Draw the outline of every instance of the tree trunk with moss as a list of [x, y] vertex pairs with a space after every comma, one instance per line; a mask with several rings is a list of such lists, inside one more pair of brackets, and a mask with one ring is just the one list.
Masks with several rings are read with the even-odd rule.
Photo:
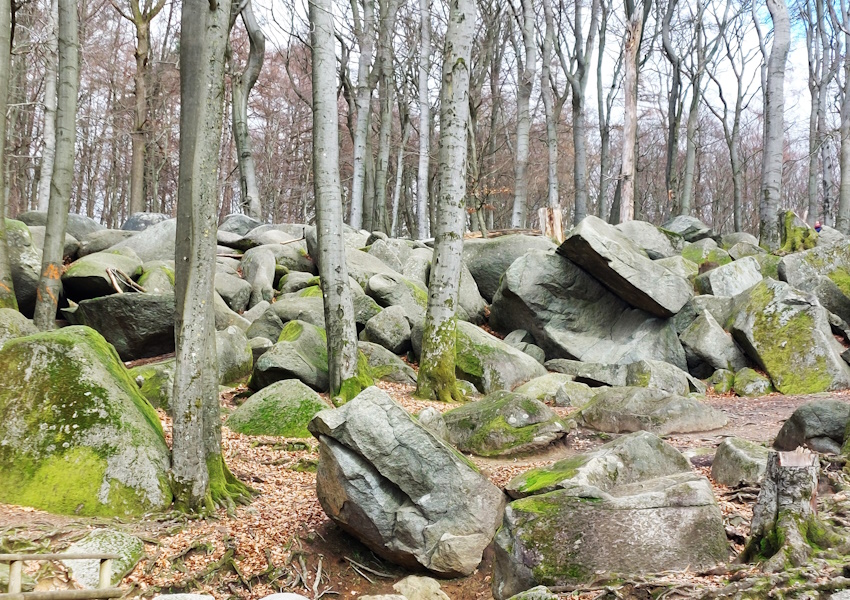
[[465, 213], [467, 142], [467, 124], [469, 113], [469, 69], [476, 4], [471, 0], [453, 0], [445, 43], [441, 100], [439, 155], [439, 176], [440, 190], [434, 250], [417, 386], [417, 395], [446, 401], [462, 398], [455, 376], [455, 353], [456, 315], [461, 267]]
[[34, 318], [35, 325], [42, 330], [54, 328], [59, 297], [62, 291], [61, 276], [63, 265], [64, 240], [69, 208], [75, 158], [76, 112], [79, 83], [79, 41], [77, 3], [71, 0], [59, 0], [58, 41], [59, 56], [58, 61], [59, 74], [56, 128], [56, 151], [43, 249], [41, 278], [38, 285]]
[[339, 403], [353, 398], [362, 388], [371, 384], [365, 364], [360, 364], [353, 304], [344, 253], [343, 227], [339, 161], [338, 118], [335, 45], [332, 0], [313, 0], [309, 13], [312, 33], [313, 143], [314, 187], [316, 203], [316, 220], [319, 270], [322, 287], [327, 340], [329, 379], [332, 397]]
[[230, 473], [222, 458], [213, 303], [216, 236], [218, 161], [222, 120], [225, 51], [230, 21], [230, 1], [212, 5], [208, 0], [186, 0], [183, 5], [180, 57], [181, 69], [180, 166], [178, 180], [177, 240], [175, 258], [175, 314], [176, 365], [174, 378], [172, 483], [177, 506], [184, 510], [209, 512], [219, 505], [232, 506], [234, 500], [246, 500], [250, 491]]
[[[9, 88], [11, 55], [10, 54], [11, 32], [11, 0], [0, 0], [0, 115], [5, 115], [8, 97], [7, 93]], [[5, 225], [5, 194], [0, 194], [0, 308], [18, 308], [13, 285]], [[5, 169], [0, 168], [0, 190], [5, 190]], [[5, 140], [5, 119], [0, 119], [0, 140]], [[5, 165], [5, 144], [0, 144], [0, 165]]]

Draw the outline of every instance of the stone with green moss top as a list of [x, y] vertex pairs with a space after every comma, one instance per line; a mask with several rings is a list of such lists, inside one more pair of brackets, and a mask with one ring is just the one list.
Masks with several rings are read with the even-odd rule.
[[156, 294], [165, 294], [174, 292], [175, 277], [173, 261], [154, 261], [144, 264], [141, 276], [139, 278], [138, 283], [147, 293]]
[[785, 254], [810, 249], [815, 247], [817, 243], [818, 233], [797, 215], [794, 211], [786, 210], [779, 215], [780, 229], [780, 248], [777, 254]]
[[230, 326], [223, 330], [216, 331], [216, 344], [218, 371], [218, 383], [222, 385], [235, 385], [247, 379], [251, 374], [253, 366], [253, 353], [248, 340], [244, 332], [236, 326]]
[[382, 307], [397, 306], [402, 308], [411, 326], [421, 325], [424, 321], [428, 298], [427, 292], [420, 283], [399, 274], [380, 273], [371, 277], [364, 288], [367, 295], [371, 297]]
[[711, 470], [712, 477], [716, 482], [726, 486], [735, 487], [741, 485], [758, 486], [765, 471], [769, 450], [763, 446], [745, 439], [732, 437], [724, 439], [718, 447], [713, 460]]
[[172, 398], [175, 366], [175, 358], [134, 367], [128, 370], [132, 378], [138, 386], [141, 393], [153, 407], [169, 411]]
[[[109, 585], [114, 586], [118, 585], [125, 576], [130, 573], [144, 555], [144, 543], [137, 537], [118, 530], [104, 529], [94, 529], [82, 539], [70, 546], [65, 553], [70, 554], [115, 554], [120, 557], [112, 561], [112, 571]], [[80, 560], [74, 559], [61, 561], [69, 570], [74, 580], [85, 589], [93, 589], [99, 587], [99, 578], [100, 560]]]
[[55, 513], [104, 516], [141, 514], [166, 507], [171, 503], [171, 492], [168, 482], [169, 456], [161, 426], [155, 411], [140, 393], [114, 349], [96, 332], [89, 328], [75, 326], [8, 341], [0, 352], [0, 412], [5, 415], [0, 427], [0, 502], [30, 506]]
[[350, 377], [343, 380], [338, 391], [337, 390], [332, 399], [336, 406], [342, 405], [355, 397], [363, 390], [374, 385], [373, 375], [370, 368], [368, 359], [362, 352], [358, 351], [356, 368], [354, 374]]
[[298, 438], [306, 438], [311, 437], [306, 424], [321, 410], [328, 408], [327, 403], [313, 390], [298, 380], [282, 380], [274, 383], [257, 392], [231, 414], [226, 424], [233, 431], [248, 435], [268, 435]]
[[[7, 590], [9, 585], [9, 574], [10, 568], [9, 563], [0, 563], [0, 589]], [[21, 586], [21, 590], [24, 592], [30, 592], [35, 588], [36, 582], [28, 573], [22, 573]]]
[[449, 433], [449, 439], [459, 450], [481, 456], [506, 456], [534, 451], [544, 447], [565, 435], [567, 429], [559, 416], [540, 401], [521, 394], [504, 391], [495, 391], [479, 401], [453, 409], [442, 415]]
[[370, 342], [360, 341], [357, 346], [360, 351], [367, 359], [371, 376], [375, 379], [399, 383], [416, 384], [416, 372], [400, 358], [382, 346]]
[[766, 395], [776, 391], [771, 382], [770, 378], [749, 367], [745, 367], [735, 372], [733, 380], [733, 389], [738, 396], [745, 396], [754, 397]]
[[16, 338], [34, 334], [38, 332], [38, 330], [33, 323], [17, 310], [10, 308], [0, 308], [0, 348], [7, 341]]
[[708, 385], [713, 389], [715, 393], [722, 394], [726, 394], [734, 389], [735, 374], [731, 371], [726, 369], [717, 369], [707, 380]]
[[795, 289], [783, 282], [767, 279], [736, 298], [728, 329], [747, 355], [764, 369], [777, 390], [785, 394], [802, 394], [841, 389], [850, 387], [850, 369], [840, 356], [843, 349], [832, 335], [827, 312], [813, 296]]
[[287, 323], [283, 328], [276, 344], [259, 358], [254, 368], [249, 387], [255, 390], [261, 389], [277, 381], [288, 379], [298, 379], [320, 392], [328, 391], [329, 384], [328, 375], [327, 341], [324, 329], [303, 321], [295, 320]]
[[548, 373], [529, 381], [514, 389], [514, 391], [536, 399], [542, 402], [559, 406], [572, 406], [579, 407], [591, 399], [595, 392], [586, 384], [575, 382], [572, 375], [561, 373]]
[[395, 354], [401, 354], [411, 349], [411, 332], [410, 325], [403, 307], [396, 305], [387, 307], [368, 321], [360, 335], [361, 340], [378, 344]]
[[81, 258], [70, 264], [62, 275], [63, 290], [71, 300], [78, 301], [115, 293], [116, 291], [107, 270], [112, 269], [119, 270], [135, 280], [142, 274], [142, 262], [135, 252], [128, 248], [110, 250], [94, 253]]

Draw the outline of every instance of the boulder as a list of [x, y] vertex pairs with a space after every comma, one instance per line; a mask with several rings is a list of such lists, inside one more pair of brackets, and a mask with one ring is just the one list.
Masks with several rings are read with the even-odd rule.
[[448, 430], [450, 442], [463, 452], [483, 456], [507, 456], [540, 450], [566, 434], [566, 428], [559, 416], [540, 401], [520, 394], [506, 391], [496, 391], [479, 400], [448, 411], [442, 415]]
[[749, 256], [755, 256], [763, 254], [767, 251], [756, 244], [745, 241], [741, 241], [728, 248], [728, 252], [731, 258], [736, 261]]
[[683, 237], [686, 242], [695, 242], [707, 238], [712, 238], [715, 234], [711, 228], [697, 218], [687, 215], [679, 215], [668, 221], [662, 225], [662, 229], [675, 233]]
[[816, 283], [815, 287], [808, 286], [804, 289], [812, 291], [822, 306], [833, 315], [845, 323], [850, 322], [850, 299], [833, 280], [824, 276], [819, 276], [814, 280]]
[[419, 424], [383, 391], [372, 386], [338, 409], [322, 411], [310, 422], [309, 429], [320, 442], [320, 458], [316, 481], [317, 496], [326, 514], [339, 525], [385, 559], [409, 568], [420, 567], [445, 577], [470, 575], [481, 561], [484, 550], [492, 540], [501, 518], [504, 501], [503, 493], [452, 449]]
[[277, 290], [284, 294], [294, 293], [311, 286], [318, 285], [320, 281], [318, 277], [310, 273], [299, 271], [293, 271], [281, 277], [278, 283]]
[[[72, 300], [77, 301], [114, 294], [116, 290], [108, 273], [108, 269], [114, 269], [122, 272], [133, 280], [138, 279], [142, 272], [142, 261], [133, 251], [128, 249], [120, 250], [116, 249], [90, 254], [75, 261], [68, 266], [61, 277], [64, 294]], [[128, 291], [128, 287], [122, 284], [122, 291]]]
[[[66, 231], [76, 239], [80, 240], [88, 234], [105, 229], [103, 225], [84, 215], [70, 213], [67, 218]], [[17, 219], [27, 225], [46, 226], [47, 222], [47, 212], [39, 211], [30, 211], [18, 214]]]
[[846, 243], [848, 237], [832, 227], [825, 225], [823, 225], [819, 233], [818, 231], [817, 246], [825, 246], [842, 243]]
[[772, 445], [779, 450], [790, 451], [800, 447], [807, 447], [818, 452], [840, 453], [844, 441], [847, 425], [850, 420], [850, 404], [839, 400], [819, 399], [800, 406], [783, 425]]
[[643, 251], [617, 229], [597, 217], [588, 216], [577, 225], [557, 251], [591, 273], [614, 293], [633, 306], [659, 317], [669, 317], [678, 312], [693, 295], [689, 282], [650, 260]]
[[[314, 275], [317, 274], [317, 266], [307, 253], [306, 248], [303, 241], [297, 241], [293, 243], [268, 243], [256, 247], [256, 251], [261, 249], [270, 251], [274, 256], [278, 271], [282, 273], [293, 271], [297, 271], [306, 272]], [[252, 231], [248, 236], [255, 234]], [[249, 254], [250, 250], [244, 253]], [[283, 235], [279, 232], [276, 233]]]
[[168, 411], [173, 397], [175, 359], [171, 358], [166, 360], [137, 366], [129, 369], [130, 376], [137, 385], [141, 394], [155, 408], [161, 408]]
[[285, 323], [295, 320], [303, 321], [324, 329], [324, 309], [322, 297], [310, 296], [302, 297], [295, 294], [285, 297], [281, 297], [274, 303], [269, 305], [263, 313], [252, 322], [246, 333], [248, 338], [263, 337], [276, 342]]
[[396, 354], [400, 354], [407, 351], [410, 347], [410, 325], [405, 315], [405, 311], [403, 307], [396, 305], [387, 307], [369, 320], [360, 336], [360, 340], [376, 343]]
[[[80, 540], [72, 544], [64, 553], [69, 554], [116, 554], [119, 558], [112, 560], [111, 576], [109, 582], [109, 586], [117, 586], [126, 575], [130, 573], [145, 554], [143, 541], [137, 537], [118, 530], [104, 529], [95, 529]], [[84, 589], [93, 589], [99, 587], [100, 579], [100, 560], [89, 560], [71, 559], [61, 561], [70, 572], [73, 579]]]
[[512, 347], [475, 325], [462, 321], [458, 321], [455, 347], [456, 355], [456, 377], [472, 382], [481, 393], [487, 394], [497, 390], [510, 390], [531, 379], [546, 374], [545, 368], [532, 357]]
[[661, 390], [683, 396], [692, 392], [705, 393], [705, 387], [703, 383], [695, 379], [688, 373], [668, 363], [651, 360], [641, 360], [627, 365], [626, 380], [626, 386], [646, 387]]
[[677, 255], [672, 257], [657, 259], [656, 263], [666, 268], [674, 274], [687, 280], [691, 280], [699, 273], [699, 265], [696, 263], [682, 256]]
[[628, 367], [624, 365], [614, 365], [584, 362], [565, 359], [553, 359], [544, 364], [548, 370], [572, 376], [575, 381], [587, 384], [592, 387], [607, 386], [625, 386], [628, 374]]
[[216, 331], [216, 343], [219, 384], [226, 385], [235, 384], [246, 378], [251, 374], [253, 365], [253, 355], [251, 347], [245, 334], [240, 328], [231, 325], [225, 329]]
[[298, 379], [320, 392], [328, 392], [329, 385], [328, 374], [327, 343], [325, 330], [303, 321], [295, 320], [288, 322], [283, 328], [276, 344], [260, 357], [255, 366], [249, 385], [252, 390], [259, 390], [283, 379]]
[[251, 284], [240, 277], [220, 272], [216, 272], [215, 277], [215, 290], [221, 297], [230, 309], [238, 313], [244, 311], [247, 307], [253, 291]]
[[684, 238], [680, 235], [671, 231], [661, 229], [645, 221], [629, 220], [614, 227], [631, 240], [633, 244], [645, 252], [650, 259], [655, 260], [673, 257], [680, 254], [684, 245]]
[[723, 427], [727, 424], [728, 420], [724, 414], [693, 397], [686, 397], [650, 388], [628, 387], [612, 387], [600, 391], [581, 411], [581, 418], [587, 427], [601, 431], [612, 433], [647, 431], [661, 435], [711, 430]]
[[119, 243], [126, 240], [136, 234], [132, 232], [110, 229], [102, 229], [88, 234], [79, 240], [80, 244], [78, 251], [78, 257], [82, 257], [87, 255], [106, 250]]
[[795, 211], [787, 210], [779, 213], [780, 248], [778, 253], [781, 254], [791, 253], [812, 248], [817, 244], [818, 233], [794, 212]]
[[68, 327], [8, 341], [0, 351], [0, 411], [4, 416], [0, 426], [0, 502], [33, 507], [53, 513], [86, 516], [138, 515], [164, 509], [172, 500], [168, 477], [169, 453], [158, 417], [153, 409], [141, 395], [114, 349], [94, 330], [84, 327]]
[[561, 373], [547, 373], [529, 381], [514, 389], [515, 392], [535, 399], [548, 404], [554, 403], [557, 395], [566, 383], [574, 383], [573, 376]]
[[785, 283], [767, 279], [736, 298], [733, 310], [730, 331], [743, 350], [766, 371], [777, 390], [785, 394], [805, 394], [850, 387], [850, 368], [840, 357], [843, 347], [833, 338], [827, 312], [812, 295], [794, 289]]
[[265, 248], [255, 248], [246, 252], [242, 259], [243, 278], [251, 287], [251, 293], [248, 305], [249, 309], [261, 301], [271, 302], [274, 296], [275, 258], [271, 251]]
[[[68, 233], [66, 233], [64, 238], [63, 251], [63, 259], [66, 261], [72, 261], [76, 259], [78, 255], [80, 244], [78, 240]], [[43, 251], [46, 228], [42, 226], [29, 226], [29, 230], [32, 238], [33, 245]]]
[[41, 273], [42, 254], [40, 249], [34, 246], [28, 227], [21, 221], [6, 219], [5, 223], [8, 248], [15, 294], [20, 312], [29, 318], [33, 317], [36, 295]]
[[33, 322], [18, 311], [10, 308], [0, 308], [0, 349], [9, 340], [37, 333], [38, 331]]
[[702, 269], [704, 265], [711, 266], [717, 266], [729, 263], [732, 259], [728, 252], [718, 247], [712, 238], [706, 238], [697, 242], [691, 243], [686, 243], [682, 251], [682, 257], [696, 264]]
[[541, 585], [527, 590], [523, 591], [511, 596], [509, 600], [558, 600], [559, 596], [556, 594], [550, 591], [548, 587]]
[[265, 435], [298, 438], [309, 438], [308, 424], [319, 411], [329, 408], [327, 403], [313, 390], [298, 380], [291, 379], [278, 381], [253, 394], [247, 401], [236, 409], [229, 417], [226, 424], [232, 431], [248, 435]]
[[162, 213], [148, 212], [138, 212], [130, 215], [122, 226], [120, 230], [137, 232], [145, 230], [152, 226], [167, 220], [171, 219], [171, 216]]
[[138, 280], [138, 284], [146, 293], [155, 294], [173, 294], [175, 290], [174, 286], [175, 278], [175, 269], [173, 260], [171, 261], [154, 261], [143, 264], [142, 273]]
[[[425, 287], [430, 278], [430, 273], [431, 263], [433, 256], [433, 249], [425, 247], [418, 247], [411, 250], [410, 254], [402, 267], [400, 273], [409, 279], [417, 280]], [[464, 268], [462, 272], [468, 271], [464, 262]], [[466, 239], [465, 244], [471, 241]]]
[[680, 335], [684, 331], [704, 312], [708, 312], [718, 324], [726, 324], [731, 316], [734, 303], [734, 299], [730, 297], [707, 295], [697, 295], [689, 302], [683, 308], [672, 320], [674, 326], [676, 330]]
[[449, 432], [445, 421], [443, 418], [443, 413], [433, 407], [428, 407], [420, 411], [416, 416], [417, 420], [422, 426], [427, 428], [436, 436], [440, 439], [449, 443]]
[[354, 249], [346, 249], [346, 264], [349, 276], [356, 280], [361, 287], [368, 292], [367, 288], [369, 280], [374, 276], [379, 274], [399, 277], [398, 273], [389, 267], [382, 261], [378, 258], [360, 250]]
[[221, 330], [233, 325], [237, 326], [244, 331], [248, 330], [251, 324], [247, 319], [231, 310], [219, 294], [214, 292], [213, 299], [215, 326], [216, 330]]
[[176, 228], [176, 219], [168, 219], [151, 226], [124, 241], [120, 242], [112, 247], [113, 250], [120, 248], [128, 248], [133, 250], [143, 262], [158, 260], [175, 260], [175, 245], [177, 233]]
[[81, 301], [75, 311], [66, 311], [67, 317], [73, 324], [90, 326], [105, 337], [107, 341], [113, 345], [123, 360], [128, 361], [170, 353], [175, 350], [174, 327], [175, 299], [173, 294], [126, 293], [116, 294]]
[[393, 270], [400, 273], [404, 264], [408, 258], [411, 252], [410, 246], [403, 240], [393, 238], [385, 240], [379, 239], [375, 240], [370, 246], [367, 253], [380, 259], [389, 267]]
[[413, 575], [409, 575], [393, 585], [393, 589], [400, 593], [406, 600], [451, 600], [449, 596], [441, 589], [439, 582], [432, 578]]
[[745, 257], [710, 270], [696, 277], [694, 284], [697, 290], [702, 294], [709, 294], [723, 296], [735, 296], [751, 288], [763, 279], [760, 270], [760, 265], [754, 257]]
[[729, 334], [719, 325], [710, 312], [704, 310], [691, 325], [680, 334], [679, 338], [685, 351], [689, 371], [698, 377], [705, 378], [718, 369], [726, 369], [732, 371], [737, 371], [747, 365], [747, 359]]
[[741, 438], [731, 437], [723, 440], [719, 445], [712, 461], [711, 472], [712, 479], [722, 485], [736, 487], [740, 485], [757, 486], [765, 472], [769, 450], [763, 446]]
[[733, 232], [722, 235], [720, 242], [721, 247], [725, 249], [730, 249], [739, 243], [743, 243], [758, 247], [758, 238], [751, 234], [746, 232]]
[[254, 365], [259, 358], [261, 356], [273, 346], [273, 343], [268, 339], [260, 337], [256, 337], [248, 340], [252, 352]]
[[669, 320], [656, 318], [643, 311], [630, 306], [569, 260], [559, 255], [532, 251], [518, 259], [506, 272], [491, 307], [490, 327], [505, 333], [520, 329], [528, 330], [549, 358], [565, 358], [605, 364], [626, 364], [643, 358], [664, 360], [681, 368], [686, 368], [684, 351]]
[[463, 260], [473, 277], [478, 287], [480, 293], [487, 302], [492, 302], [498, 288], [503, 275], [516, 259], [532, 250], [544, 252], [553, 250], [557, 247], [547, 237], [516, 234], [484, 239], [470, 239], [464, 240], [463, 253]]
[[398, 306], [402, 308], [411, 327], [423, 324], [428, 300], [427, 290], [416, 281], [408, 279], [399, 274], [377, 274], [368, 279], [365, 289], [367, 295], [375, 300], [378, 305], [383, 307]]
[[731, 371], [724, 369], [717, 369], [707, 380], [707, 384], [713, 389], [715, 393], [721, 394], [725, 394], [734, 390], [734, 384], [735, 374]]
[[247, 215], [241, 214], [231, 214], [226, 216], [219, 226], [219, 231], [229, 232], [244, 236], [252, 230], [262, 225], [262, 222]]
[[358, 343], [358, 349], [364, 354], [368, 362], [370, 374], [373, 378], [396, 383], [411, 384], [416, 384], [416, 372], [406, 363], [390, 351], [378, 344], [362, 341]]
[[749, 367], [746, 367], [735, 372], [733, 389], [738, 396], [763, 396], [774, 392], [775, 390], [769, 378]]

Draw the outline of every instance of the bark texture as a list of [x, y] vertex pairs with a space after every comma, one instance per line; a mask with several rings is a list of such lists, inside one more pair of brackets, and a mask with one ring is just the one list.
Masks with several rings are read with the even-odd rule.
[[[6, 114], [10, 76], [11, 56], [10, 52], [11, 40], [11, 0], [0, 0], [0, 115]], [[6, 233], [5, 219], [6, 209], [5, 194], [0, 194], [0, 308], [18, 309], [12, 278], [9, 254]], [[0, 118], [0, 141], [6, 139], [6, 118]], [[5, 165], [5, 144], [0, 142], [0, 166]], [[0, 168], [0, 191], [5, 190], [5, 169]]]

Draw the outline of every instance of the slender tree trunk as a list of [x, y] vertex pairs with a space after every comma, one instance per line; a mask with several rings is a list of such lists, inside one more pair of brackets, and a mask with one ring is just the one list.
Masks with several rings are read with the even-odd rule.
[[251, 0], [246, 0], [241, 12], [241, 16], [249, 38], [249, 55], [245, 69], [242, 73], [234, 74], [231, 79], [233, 132], [237, 150], [237, 157], [240, 176], [241, 203], [243, 211], [254, 219], [262, 220], [262, 210], [251, 138], [248, 128], [248, 98], [261, 72], [264, 60], [265, 37], [254, 15]]
[[[547, 168], [547, 206], [554, 210], [560, 210], [558, 171], [558, 143], [554, 93], [550, 79], [551, 64], [554, 45], [555, 30], [554, 17], [550, 0], [543, 0], [543, 5], [545, 24], [542, 54], [541, 79], [541, 93], [544, 109], [546, 128], [546, 140], [548, 157]], [[495, 134], [491, 131], [491, 137]]]
[[375, 199], [373, 219], [373, 228], [388, 233], [385, 221], [387, 210], [387, 194], [393, 114], [392, 108], [394, 101], [394, 88], [391, 69], [387, 72], [386, 67], [382, 64], [381, 69], [382, 73], [379, 86], [381, 113], [378, 140], [377, 162], [375, 172]]
[[132, 153], [129, 213], [145, 212], [146, 206], [144, 188], [147, 112], [146, 72], [150, 47], [150, 24], [145, 20], [139, 20], [136, 24], [136, 46], [135, 53], [136, 69], [134, 75], [135, 90], [134, 117], [134, 127], [131, 135], [132, 143]]
[[250, 492], [229, 471], [222, 458], [217, 376], [217, 359], [213, 307], [216, 232], [218, 167], [223, 111], [225, 53], [230, 21], [230, 1], [210, 4], [209, 0], [184, 0], [181, 25], [180, 61], [181, 65], [180, 164], [178, 179], [177, 234], [175, 262], [175, 317], [176, 363], [174, 379], [172, 481], [176, 504], [183, 509], [194, 511], [212, 511], [216, 505], [232, 506], [234, 500], [244, 500]]
[[847, 51], [850, 46], [850, 32], [845, 28], [849, 26], [846, 5], [846, 1], [841, 1], [841, 11], [844, 22], [844, 56], [843, 60], [844, 74], [840, 112], [840, 147], [839, 164], [840, 172], [839, 195], [836, 224], [836, 228], [846, 235], [850, 233], [850, 56]]
[[46, 26], [48, 36], [46, 45], [45, 70], [43, 145], [37, 196], [37, 202], [38, 210], [46, 212], [49, 206], [50, 188], [56, 149], [56, 133], [55, 128], [57, 93], [57, 81], [58, 39], [57, 35], [58, 17], [58, 0], [51, 0], [48, 20]]
[[[5, 169], [0, 168], [0, 308], [18, 309], [11, 272], [11, 267], [8, 248], [5, 222], [6, 206], [5, 196], [2, 192], [5, 188]], [[5, 116], [8, 98], [11, 66], [11, 0], [0, 0], [0, 115]], [[6, 118], [0, 118], [0, 142], [6, 140]], [[5, 165], [5, 143], [0, 143], [0, 166]]]
[[54, 328], [58, 301], [62, 291], [61, 276], [63, 265], [64, 239], [69, 209], [75, 159], [76, 113], [79, 82], [79, 37], [77, 11], [77, 3], [73, 0], [59, 0], [58, 41], [58, 64], [59, 74], [56, 131], [56, 152], [42, 260], [42, 270], [37, 292], [34, 320], [36, 326], [43, 330]]
[[358, 361], [357, 335], [351, 294], [344, 254], [343, 238], [339, 233], [343, 227], [339, 161], [338, 116], [336, 81], [336, 56], [334, 48], [333, 13], [332, 0], [313, 0], [310, 4], [310, 19], [312, 34], [313, 144], [314, 186], [316, 202], [316, 222], [319, 253], [319, 268], [322, 287], [327, 339], [328, 361], [331, 395], [347, 400], [359, 393], [362, 382], [357, 379]]
[[778, 213], [781, 197], [784, 133], [784, 83], [786, 62], [790, 44], [790, 21], [785, 0], [767, 0], [767, 5], [771, 15], [774, 27], [774, 37], [767, 67], [767, 83], [764, 102], [764, 147], [761, 180], [759, 213], [760, 217], [759, 233], [761, 245], [771, 251], [778, 249], [780, 244], [780, 230], [778, 220]]
[[638, 64], [643, 25], [642, 11], [633, 8], [632, 14], [626, 25], [624, 48], [625, 73], [624, 80], [624, 115], [622, 161], [620, 181], [620, 201], [619, 222], [626, 222], [634, 219], [635, 213], [635, 187], [636, 157], [635, 148], [637, 136], [637, 92]]
[[458, 298], [465, 217], [467, 136], [467, 124], [469, 116], [469, 100], [468, 95], [473, 31], [475, 20], [475, 3], [471, 0], [452, 0], [445, 44], [441, 98], [439, 161], [440, 183], [438, 220], [437, 227], [417, 386], [417, 394], [423, 397], [433, 397], [445, 401], [463, 398], [456, 381], [455, 366], [456, 308]]
[[399, 146], [396, 161], [395, 182], [392, 200], [392, 223], [390, 233], [391, 237], [398, 237], [399, 233], [399, 207], [401, 200], [404, 170], [404, 151], [410, 135], [410, 121], [405, 114], [402, 126], [402, 140]]
[[521, 0], [523, 21], [521, 33], [524, 46], [524, 56], [521, 61], [517, 55], [518, 75], [515, 180], [515, 193], [511, 224], [513, 228], [527, 228], [528, 194], [528, 169], [529, 141], [531, 124], [530, 109], [530, 100], [533, 89], [536, 61], [534, 30], [534, 8], [531, 0]]
[[[371, 65], [374, 52], [374, 39], [375, 23], [374, 0], [363, 0], [363, 20], [358, 31], [356, 30], [360, 54], [358, 64], [357, 86], [355, 100], [357, 112], [354, 130], [351, 201], [349, 224], [356, 229], [360, 229], [363, 225], [364, 198], [366, 169], [367, 141], [371, 109], [372, 88]], [[357, 0], [353, 0], [351, 5], [355, 8]]]
[[431, 40], [431, 11], [430, 0], [419, 0], [420, 30], [420, 50], [418, 70], [419, 118], [419, 154], [417, 178], [416, 212], [417, 216], [417, 239], [426, 239], [430, 233], [429, 201], [430, 129], [430, 114], [429, 83]]
[[679, 215], [688, 215], [692, 214], [693, 195], [696, 165], [697, 133], [698, 125], [700, 96], [699, 89], [700, 81], [693, 81], [691, 100], [686, 127], [686, 155], [681, 198], [679, 204]]

